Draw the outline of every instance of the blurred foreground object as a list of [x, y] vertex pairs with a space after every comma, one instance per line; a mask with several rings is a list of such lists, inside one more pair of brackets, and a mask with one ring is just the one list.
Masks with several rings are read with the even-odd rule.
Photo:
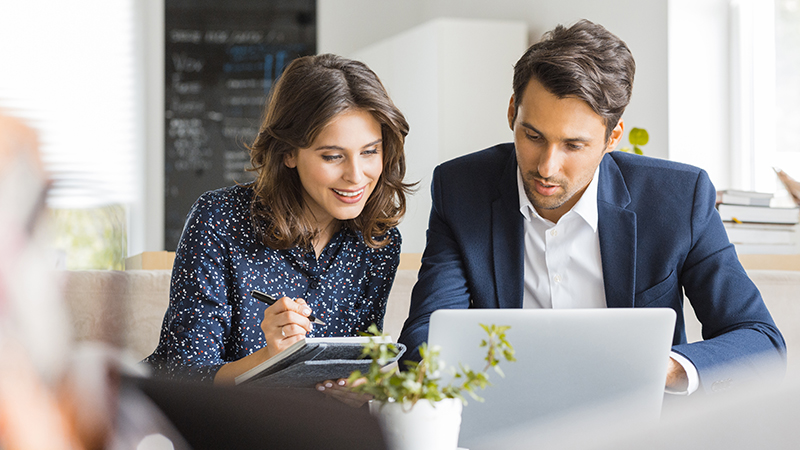
[[[0, 404], [0, 450], [27, 449], [130, 449], [155, 445], [176, 450], [189, 448], [156, 406], [142, 393], [130, 388], [120, 388], [121, 376], [135, 373], [135, 369], [125, 361], [119, 347], [121, 333], [108, 308], [125, 308], [109, 294], [93, 312], [104, 325], [100, 337], [77, 345], [74, 337], [73, 322], [66, 306], [56, 265], [56, 255], [52, 245], [52, 234], [46, 202], [50, 181], [40, 159], [36, 132], [25, 124], [0, 112], [0, 252]], [[115, 283], [111, 292], [124, 292], [124, 283]]]
[[0, 449], [19, 449], [104, 448], [113, 436], [117, 405], [116, 385], [120, 364], [114, 360], [114, 351], [77, 349], [74, 343], [70, 317], [62, 297], [58, 280], [46, 205], [47, 194], [50, 183], [40, 158], [36, 132], [20, 121], [0, 113], [0, 212], [0, 312]]
[[48, 235], [45, 220], [45, 212], [48, 181], [39, 158], [37, 137], [33, 130], [17, 120], [0, 114], [0, 212], [0, 248], [4, 249], [0, 255], [0, 339], [12, 339], [24, 347], [37, 371], [48, 381], [52, 381], [62, 369], [69, 354], [71, 337], [67, 312], [61, 301], [55, 280], [54, 262], [50, 257]]
[[779, 179], [783, 184], [787, 191], [791, 196], [795, 203], [800, 206], [800, 183], [791, 177], [786, 173], [780, 169], [774, 168], [775, 171]]
[[0, 376], [0, 448], [8, 449], [25, 448], [80, 448], [70, 422], [60, 409], [52, 386], [59, 380], [70, 351], [70, 337], [66, 311], [60, 303], [53, 275], [52, 263], [48, 263], [42, 221], [48, 184], [39, 156], [36, 133], [18, 120], [0, 114], [0, 212], [0, 286]]
[[[800, 440], [800, 429], [797, 425], [797, 419], [800, 415], [800, 381], [796, 377], [783, 379], [783, 369], [768, 358], [757, 362], [764, 377], [760, 379], [743, 373], [748, 379], [743, 382], [741, 376], [731, 377], [736, 380], [730, 389], [718, 391], [712, 395], [690, 396], [666, 396], [660, 421], [646, 423], [634, 416], [626, 416], [627, 399], [620, 398], [561, 415], [556, 415], [537, 423], [521, 424], [514, 429], [506, 429], [494, 434], [487, 434], [481, 442], [470, 446], [470, 450], [487, 450], [501, 448], [505, 450], [552, 449], [613, 450], [640, 450], [707, 449], [742, 450], [759, 449], [782, 450], [795, 450]], [[603, 411], [615, 411], [609, 415]]]

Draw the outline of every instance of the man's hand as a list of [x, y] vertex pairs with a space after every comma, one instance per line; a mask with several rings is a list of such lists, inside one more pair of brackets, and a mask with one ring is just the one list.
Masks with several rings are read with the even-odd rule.
[[688, 390], [688, 377], [683, 367], [672, 358], [669, 359], [666, 383], [666, 388], [674, 391], [681, 392]]

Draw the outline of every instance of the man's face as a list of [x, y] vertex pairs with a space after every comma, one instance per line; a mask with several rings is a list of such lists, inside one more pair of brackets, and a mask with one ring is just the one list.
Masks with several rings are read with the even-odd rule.
[[607, 143], [605, 139], [605, 125], [603, 119], [591, 109], [587, 103], [574, 97], [559, 98], [550, 93], [536, 79], [531, 79], [524, 91], [515, 119], [514, 114], [514, 97], [510, 103], [508, 113], [509, 124], [514, 134], [517, 161], [520, 168], [527, 197], [540, 215], [554, 223], [575, 205], [590, 182], [605, 153], [612, 151], [623, 136], [623, 122], [619, 120]]

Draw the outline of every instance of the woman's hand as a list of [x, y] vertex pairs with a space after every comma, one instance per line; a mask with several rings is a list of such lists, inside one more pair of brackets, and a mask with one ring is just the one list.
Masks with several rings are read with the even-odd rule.
[[293, 300], [287, 297], [282, 297], [272, 305], [266, 308], [261, 325], [267, 345], [260, 349], [238, 360], [225, 364], [217, 371], [214, 381], [219, 384], [230, 384], [234, 382], [235, 378], [279, 353], [298, 341], [304, 338], [307, 332], [311, 331], [311, 324], [307, 317], [312, 312], [303, 299]]
[[311, 331], [312, 323], [308, 320], [311, 310], [303, 299], [292, 300], [288, 297], [282, 297], [264, 311], [264, 318], [260, 324], [267, 343], [266, 347], [269, 358], [274, 356], [305, 337], [307, 333]]
[[333, 398], [353, 407], [360, 407], [373, 398], [372, 395], [353, 392], [350, 388], [362, 384], [366, 381], [363, 377], [359, 379], [349, 386], [345, 378], [337, 380], [327, 380], [316, 385], [317, 390], [332, 398]]

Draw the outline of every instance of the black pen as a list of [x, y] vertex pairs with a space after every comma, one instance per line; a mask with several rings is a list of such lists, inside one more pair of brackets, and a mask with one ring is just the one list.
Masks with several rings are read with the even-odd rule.
[[[267, 294], [257, 290], [251, 291], [251, 295], [258, 300], [270, 305], [274, 304], [276, 302], [275, 298]], [[327, 325], [326, 323], [317, 318], [313, 315], [309, 315], [308, 318], [313, 323], [321, 325]]]

